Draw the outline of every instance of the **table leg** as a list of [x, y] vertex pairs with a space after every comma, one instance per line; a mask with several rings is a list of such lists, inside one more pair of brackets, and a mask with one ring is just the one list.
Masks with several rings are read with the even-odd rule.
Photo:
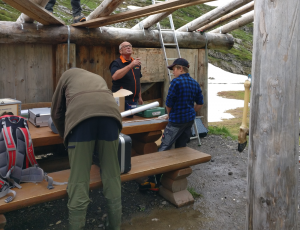
[[157, 152], [157, 146], [155, 142], [156, 141], [161, 137], [162, 133], [161, 129], [157, 131], [147, 132], [143, 133], [135, 134], [130, 135], [132, 139], [133, 143], [133, 148], [138, 155], [148, 154], [150, 153]]

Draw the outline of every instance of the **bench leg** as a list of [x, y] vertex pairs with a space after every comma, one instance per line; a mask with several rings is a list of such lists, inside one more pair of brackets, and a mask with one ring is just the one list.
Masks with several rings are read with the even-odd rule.
[[192, 204], [194, 203], [194, 199], [193, 197], [187, 189], [187, 177], [192, 173], [192, 169], [190, 167], [188, 168], [182, 169], [170, 172], [163, 174], [163, 176], [161, 182], [162, 185], [159, 190], [159, 194], [171, 203], [177, 207], [180, 207]]
[[0, 214], [0, 230], [4, 230], [5, 224], [6, 226], [6, 219], [4, 215], [2, 214]]

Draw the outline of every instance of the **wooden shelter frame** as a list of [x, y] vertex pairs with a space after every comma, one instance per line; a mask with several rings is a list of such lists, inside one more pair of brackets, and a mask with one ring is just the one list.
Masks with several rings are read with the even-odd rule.
[[[26, 94], [25, 102], [38, 102], [51, 99], [56, 84], [63, 72], [71, 67], [79, 67], [99, 74], [105, 78], [109, 86], [111, 85], [108, 65], [118, 54], [117, 45], [126, 40], [132, 43], [137, 54], [146, 58], [146, 65], [158, 66], [154, 71], [160, 71], [157, 63], [162, 61], [152, 56], [161, 56], [157, 31], [147, 31], [151, 26], [179, 8], [211, 1], [212, 0], [171, 0], [160, 4], [118, 14], [110, 15], [122, 1], [118, 0], [104, 0], [88, 17], [88, 22], [66, 26], [61, 20], [50, 14], [37, 4], [37, 0], [3, 0], [23, 13], [42, 24], [37, 31], [34, 24], [26, 23], [0, 22], [0, 53], [6, 55], [0, 58], [0, 97], [14, 97], [19, 98]], [[294, 24], [299, 21], [299, 0], [289, 0], [280, 2], [256, 0], [254, 5], [259, 4], [259, 11], [245, 19], [240, 19], [223, 26], [226, 30], [216, 29], [203, 35], [192, 31], [201, 30], [209, 30], [252, 9], [254, 4], [252, 0], [234, 0], [229, 4], [219, 7], [178, 29], [179, 44], [184, 50], [183, 54], [194, 66], [195, 71], [193, 76], [201, 85], [205, 100], [205, 104], [199, 115], [205, 116], [204, 124], [207, 125], [207, 62], [204, 49], [206, 42], [209, 49], [231, 49], [234, 43], [233, 37], [226, 34], [251, 22], [255, 19], [260, 19], [260, 24], [255, 31], [261, 31], [263, 42], [258, 36], [255, 45], [259, 45], [261, 49], [256, 51], [256, 71], [259, 76], [260, 51], [265, 54], [269, 35], [268, 26], [264, 24], [269, 15], [263, 14], [268, 10], [275, 15], [281, 15], [283, 10], [289, 6], [290, 11], [297, 10], [293, 15], [293, 33], [285, 33], [294, 36], [297, 31], [298, 46], [299, 46], [299, 33]], [[294, 229], [296, 219], [294, 196], [290, 201], [291, 193], [282, 190], [286, 197], [287, 203], [284, 210], [277, 205], [274, 197], [269, 197], [271, 190], [265, 189], [265, 194], [269, 194], [259, 200], [255, 200], [256, 196], [254, 185], [255, 179], [259, 178], [257, 173], [262, 167], [257, 162], [257, 157], [256, 153], [262, 145], [256, 142], [256, 136], [251, 136], [250, 141], [251, 151], [249, 155], [251, 159], [248, 172], [253, 174], [248, 175], [248, 188], [249, 200], [247, 218], [247, 229], [257, 229], [262, 226], [269, 229], [279, 221], [283, 229]], [[151, 16], [143, 20], [145, 31], [142, 31], [136, 26], [131, 29], [116, 29], [109, 27], [99, 28], [113, 23], [120, 22], [144, 16]], [[278, 175], [288, 170], [291, 180], [289, 184], [295, 192], [298, 170], [291, 160], [283, 164], [278, 164]], [[144, 78], [144, 84], [151, 84], [151, 93], [158, 94], [161, 88], [152, 86], [165, 83], [161, 97], [166, 93], [168, 84], [167, 78], [150, 78], [155, 73], [150, 71], [149, 76]], [[251, 122], [257, 124], [249, 130], [257, 136], [267, 133], [271, 128], [266, 126], [260, 132], [257, 128], [260, 124], [257, 118], [258, 113], [252, 111]], [[279, 145], [269, 146], [268, 155], [273, 149], [275, 154], [272, 159], [282, 162]], [[274, 88], [274, 95], [282, 95], [277, 89], [278, 85], [273, 78], [269, 91]], [[254, 106], [259, 107], [259, 97], [264, 94], [257, 89]], [[261, 214], [270, 209], [270, 213], [263, 215], [255, 212], [254, 208], [259, 206]], [[275, 7], [271, 11], [268, 7], [273, 4], [277, 4], [283, 7]], [[298, 117], [299, 107], [299, 102], [295, 103], [297, 111], [293, 111]], [[298, 151], [298, 146], [294, 142], [291, 151]], [[276, 107], [276, 114], [280, 117], [281, 110]], [[268, 175], [266, 170], [261, 170], [264, 176]], [[273, 142], [279, 136], [273, 135]], [[276, 131], [280, 132], [280, 127], [276, 126]], [[271, 27], [271, 36], [275, 34]], [[168, 40], [168, 33], [163, 34]], [[266, 68], [261, 66], [262, 71], [266, 71]], [[289, 180], [285, 175], [282, 180]], [[64, 43], [70, 41], [69, 47]], [[273, 183], [268, 183], [269, 189]], [[251, 3], [246, 7], [242, 7], [248, 3]], [[165, 76], [164, 72], [158, 76]], [[271, 209], [279, 211], [274, 213]], [[168, 52], [174, 52], [171, 48]], [[284, 58], [288, 59], [288, 53]], [[261, 156], [264, 160], [270, 160]], [[286, 63], [284, 67], [289, 67]], [[256, 87], [260, 86], [256, 82]], [[295, 84], [299, 83], [293, 80]]]

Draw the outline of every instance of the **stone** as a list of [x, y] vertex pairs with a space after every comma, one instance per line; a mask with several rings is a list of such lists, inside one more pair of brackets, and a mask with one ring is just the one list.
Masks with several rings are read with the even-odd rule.
[[185, 178], [177, 180], [172, 180], [171, 178], [167, 177], [163, 177], [161, 181], [162, 186], [174, 193], [177, 192], [187, 189], [187, 187], [188, 183], [187, 178]]
[[159, 194], [163, 197], [168, 201], [174, 205], [179, 208], [180, 207], [192, 204], [194, 203], [194, 199], [192, 195], [186, 190], [181, 191], [174, 193], [163, 187], [160, 187]]
[[192, 173], [192, 169], [189, 167], [187, 168], [178, 170], [165, 173], [164, 173], [163, 177], [167, 177], [173, 180], [179, 180], [187, 177]]

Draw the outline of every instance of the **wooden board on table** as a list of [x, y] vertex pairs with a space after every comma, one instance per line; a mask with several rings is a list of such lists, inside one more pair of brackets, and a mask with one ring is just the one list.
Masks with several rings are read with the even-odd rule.
[[[172, 171], [207, 162], [211, 159], [210, 155], [198, 151], [187, 147], [175, 149], [166, 151], [153, 153], [149, 155], [143, 155], [132, 158], [132, 168], [130, 172], [121, 175], [121, 180], [122, 182], [134, 180], [141, 177]], [[4, 198], [0, 200], [0, 213], [3, 213], [19, 209], [37, 204], [59, 199], [67, 196], [66, 189], [67, 185], [54, 186], [54, 189], [50, 190], [47, 189], [47, 182], [45, 181], [36, 184], [32, 183], [26, 183], [22, 184], [22, 189], [15, 188], [17, 195], [15, 199], [10, 203], [5, 203]], [[95, 165], [92, 165], [90, 176], [90, 189], [94, 189], [98, 187], [102, 186], [99, 167]], [[65, 170], [49, 174], [56, 182], [64, 182], [68, 181], [70, 170]]]

